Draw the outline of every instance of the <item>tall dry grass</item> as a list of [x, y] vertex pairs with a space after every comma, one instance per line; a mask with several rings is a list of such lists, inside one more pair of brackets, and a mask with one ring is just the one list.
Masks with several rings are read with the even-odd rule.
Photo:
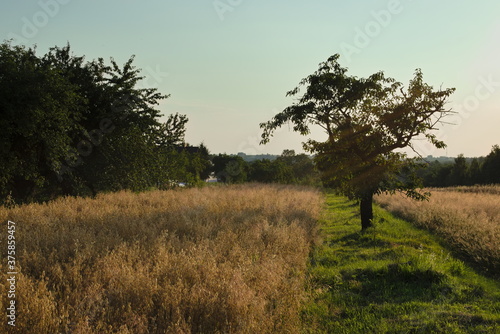
[[492, 184], [493, 185], [486, 185], [464, 186], [458, 186], [443, 188], [428, 188], [431, 190], [435, 192], [442, 191], [448, 192], [452, 191], [455, 192], [472, 193], [476, 193], [491, 194], [500, 195], [500, 185], [496, 185]]
[[401, 195], [380, 195], [376, 197], [376, 202], [385, 208], [413, 222], [419, 226], [435, 231], [446, 239], [454, 249], [463, 254], [500, 277], [500, 186], [476, 187], [464, 187], [433, 189], [429, 189], [432, 194], [429, 201], [419, 202], [406, 198]]
[[[138, 194], [127, 192], [99, 195], [96, 199], [64, 198], [45, 204], [35, 204], [0, 209], [0, 221], [12, 220], [16, 223], [18, 274], [16, 297], [18, 311], [15, 328], [8, 328], [5, 319], [0, 322], [0, 332], [16, 333], [286, 333], [299, 333], [299, 310], [304, 294], [305, 270], [309, 251], [316, 234], [316, 225], [322, 202], [322, 194], [311, 189], [283, 186], [237, 186], [150, 192]], [[1, 309], [6, 310], [6, 263], [2, 261], [0, 283]], [[6, 234], [6, 224], [3, 224], [2, 239]]]

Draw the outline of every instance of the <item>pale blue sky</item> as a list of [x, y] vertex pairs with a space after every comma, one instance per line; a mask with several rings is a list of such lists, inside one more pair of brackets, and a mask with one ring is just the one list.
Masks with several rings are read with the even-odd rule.
[[142, 68], [148, 84], [172, 96], [159, 106], [164, 114], [179, 112], [189, 116], [187, 139], [192, 145], [204, 142], [212, 153], [235, 153], [242, 151], [248, 154], [279, 153], [284, 149], [300, 150], [305, 138], [286, 129], [278, 132], [268, 145], [259, 147], [260, 124], [294, 102], [284, 94], [296, 86], [300, 80], [317, 69], [317, 65], [336, 52], [341, 54], [341, 61], [354, 75], [365, 76], [380, 70], [406, 84], [416, 68], [422, 68], [425, 80], [437, 87], [455, 87], [458, 91], [452, 96], [450, 106], [460, 112], [437, 135], [449, 145], [447, 150], [433, 150], [426, 146], [416, 145], [423, 154], [456, 156], [460, 153], [470, 156], [486, 155], [494, 144], [500, 144], [500, 4], [499, 0], [453, 1], [408, 0], [346, 1], [335, 0], [301, 1], [199, 0], [195, 1], [71, 0], [4, 1], [0, 5], [0, 39], [14, 38], [19, 44], [38, 45], [39, 54], [45, 53], [50, 46], [63, 46], [69, 41], [76, 55], [86, 55], [88, 59], [113, 57], [122, 64], [132, 55], [136, 55], [135, 66]]

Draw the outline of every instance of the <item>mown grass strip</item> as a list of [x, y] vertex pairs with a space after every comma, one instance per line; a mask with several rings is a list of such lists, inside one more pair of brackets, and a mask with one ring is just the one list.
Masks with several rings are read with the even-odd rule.
[[492, 278], [500, 279], [500, 196], [495, 191], [500, 192], [500, 186], [491, 186], [485, 187], [475, 186], [473, 187], [430, 189], [431, 195], [428, 201], [414, 201], [398, 194], [393, 195], [383, 194], [375, 197], [375, 202], [396, 216], [409, 221], [417, 227], [426, 229], [442, 237], [448, 247], [456, 254]]
[[500, 333], [500, 286], [499, 282], [480, 276], [464, 263], [450, 255], [441, 245], [435, 236], [393, 216], [380, 208], [375, 209], [375, 227], [365, 232], [360, 232], [358, 209], [354, 202], [328, 193], [326, 199], [326, 208], [322, 223], [323, 242], [311, 255], [309, 270], [309, 287], [311, 298], [302, 310], [302, 317], [305, 328], [304, 333]]

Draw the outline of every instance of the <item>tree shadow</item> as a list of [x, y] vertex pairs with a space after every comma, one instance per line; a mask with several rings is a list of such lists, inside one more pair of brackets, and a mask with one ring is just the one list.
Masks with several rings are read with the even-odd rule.
[[[346, 199], [345, 201], [338, 203], [339, 202], [333, 203], [327, 203], [327, 208], [328, 212], [341, 212], [346, 213], [346, 214], [346, 215], [342, 217], [345, 219], [345, 222], [349, 222], [355, 218], [359, 218], [360, 216], [359, 208], [359, 204], [358, 204]], [[348, 215], [347, 215], [348, 212], [350, 214]]]
[[422, 269], [411, 264], [406, 263], [402, 264], [391, 264], [383, 268], [375, 269], [371, 268], [357, 269], [353, 271], [341, 271], [344, 281], [351, 282], [356, 282], [359, 284], [357, 291], [359, 299], [359, 303], [363, 305], [388, 303], [387, 302], [399, 304], [417, 300], [423, 302], [430, 302], [440, 298], [447, 298], [453, 293], [453, 289], [445, 283], [446, 275], [431, 269]]
[[388, 248], [392, 246], [390, 242], [379, 239], [362, 231], [349, 234], [337, 239], [332, 240], [332, 243], [340, 243], [346, 246], [354, 246], [362, 248], [374, 248], [378, 247], [383, 248]]

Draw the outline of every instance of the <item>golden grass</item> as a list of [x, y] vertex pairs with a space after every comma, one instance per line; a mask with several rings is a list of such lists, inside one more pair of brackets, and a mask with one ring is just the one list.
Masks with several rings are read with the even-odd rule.
[[435, 231], [446, 238], [455, 250], [465, 255], [488, 270], [492, 270], [494, 275], [500, 273], [500, 186], [465, 187], [434, 189], [429, 189], [432, 195], [429, 201], [419, 202], [406, 198], [401, 195], [380, 195], [376, 197], [376, 202], [390, 211], [398, 214], [420, 226]]
[[452, 191], [468, 193], [478, 193], [493, 194], [500, 195], [500, 185], [476, 185], [474, 186], [459, 186], [444, 188], [431, 188], [432, 191]]
[[[62, 198], [47, 204], [35, 204], [0, 209], [0, 221], [14, 220], [18, 228], [16, 233], [18, 269], [16, 299], [18, 310], [15, 328], [8, 328], [5, 319], [0, 323], [0, 331], [12, 333], [215, 333], [296, 333], [300, 331], [299, 311], [304, 295], [305, 273], [308, 254], [316, 236], [317, 221], [322, 203], [322, 195], [313, 189], [284, 186], [247, 185], [139, 193], [123, 192], [99, 195], [96, 199]], [[6, 310], [6, 264], [3, 260], [0, 280], [1, 309]], [[6, 235], [6, 224], [1, 234]]]

